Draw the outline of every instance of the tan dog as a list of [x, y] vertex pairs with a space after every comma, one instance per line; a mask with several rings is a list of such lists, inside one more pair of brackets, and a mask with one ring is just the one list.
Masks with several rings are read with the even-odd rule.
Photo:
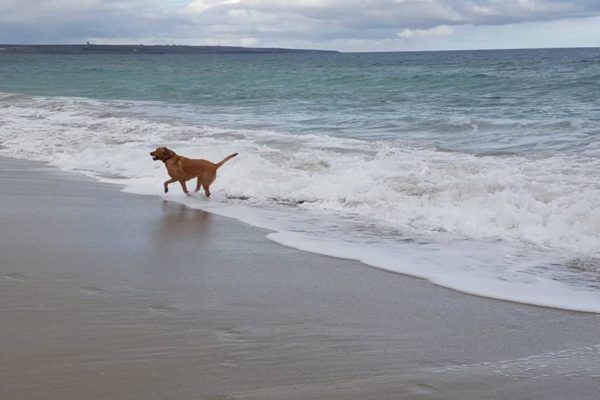
[[230, 159], [238, 155], [238, 153], [231, 154], [216, 164], [206, 160], [200, 159], [191, 159], [178, 155], [173, 151], [165, 147], [158, 147], [156, 150], [150, 153], [154, 161], [160, 160], [164, 162], [168, 173], [171, 178], [164, 182], [164, 192], [168, 193], [168, 185], [177, 181], [180, 183], [185, 194], [189, 194], [186, 185], [186, 181], [197, 178], [197, 182], [195, 192], [199, 192], [201, 185], [204, 190], [207, 197], [210, 197], [210, 186], [216, 178], [217, 169]]

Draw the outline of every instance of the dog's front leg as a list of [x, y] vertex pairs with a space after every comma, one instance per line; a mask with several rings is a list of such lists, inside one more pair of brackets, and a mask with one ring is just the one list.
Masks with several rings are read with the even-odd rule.
[[189, 193], [186, 185], [186, 181], [185, 180], [181, 180], [179, 181], [180, 183], [184, 193], [189, 196]]
[[168, 193], [168, 185], [171, 183], [173, 183], [177, 181], [174, 179], [170, 179], [164, 182], [164, 193]]

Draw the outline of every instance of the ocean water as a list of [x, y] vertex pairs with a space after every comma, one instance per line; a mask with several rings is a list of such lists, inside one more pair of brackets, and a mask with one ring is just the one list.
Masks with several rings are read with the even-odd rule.
[[[167, 198], [272, 230], [268, 238], [299, 249], [358, 260], [375, 267], [425, 278], [439, 285], [482, 296], [573, 310], [600, 312], [600, 48], [496, 51], [346, 54], [209, 55], [34, 55], [0, 54], [0, 155], [47, 161], [54, 166], [123, 185], [125, 191]], [[210, 199], [183, 196], [176, 184], [168, 195], [162, 195], [162, 182], [168, 178], [161, 162], [153, 162], [148, 153], [163, 144], [186, 156], [217, 161], [234, 151], [241, 154], [221, 168]]]

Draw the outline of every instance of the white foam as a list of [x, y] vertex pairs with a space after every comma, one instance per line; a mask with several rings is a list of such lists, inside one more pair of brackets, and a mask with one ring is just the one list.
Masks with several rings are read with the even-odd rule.
[[100, 179], [125, 184], [125, 190], [136, 193], [160, 195], [166, 177], [162, 163], [152, 162], [148, 154], [155, 146], [166, 145], [185, 155], [216, 161], [235, 151], [241, 154], [222, 169], [213, 189], [214, 200], [180, 198], [177, 187], [167, 197], [276, 231], [268, 237], [283, 244], [315, 252], [360, 260], [373, 266], [426, 278], [437, 284], [478, 295], [575, 310], [600, 312], [599, 268], [582, 271], [569, 267], [570, 261], [600, 259], [600, 159], [579, 155], [557, 155], [544, 157], [506, 156], [477, 157], [472, 155], [404, 147], [401, 142], [376, 142], [316, 135], [300, 135], [262, 130], [237, 130], [147, 119], [140, 115], [140, 103], [130, 103], [135, 112], [128, 112], [129, 103], [66, 98], [16, 97], [0, 98], [3, 115], [0, 124], [0, 145], [5, 147], [2, 154], [48, 162], [65, 170], [82, 172]]

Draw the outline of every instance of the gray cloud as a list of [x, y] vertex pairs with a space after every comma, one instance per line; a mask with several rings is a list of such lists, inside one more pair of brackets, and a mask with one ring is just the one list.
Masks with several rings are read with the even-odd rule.
[[32, 1], [3, 0], [0, 4], [0, 43], [79, 43], [94, 37], [97, 41], [170, 42], [206, 44], [234, 44], [283, 45], [294, 42], [333, 42], [342, 40], [361, 41], [416, 39], [451, 34], [455, 31], [450, 27], [469, 25], [479, 26], [512, 24], [600, 16], [600, 1], [594, 0], [290, 0], [286, 1], [262, 0], [134, 0], [128, 1], [106, 0], [52, 0]]

